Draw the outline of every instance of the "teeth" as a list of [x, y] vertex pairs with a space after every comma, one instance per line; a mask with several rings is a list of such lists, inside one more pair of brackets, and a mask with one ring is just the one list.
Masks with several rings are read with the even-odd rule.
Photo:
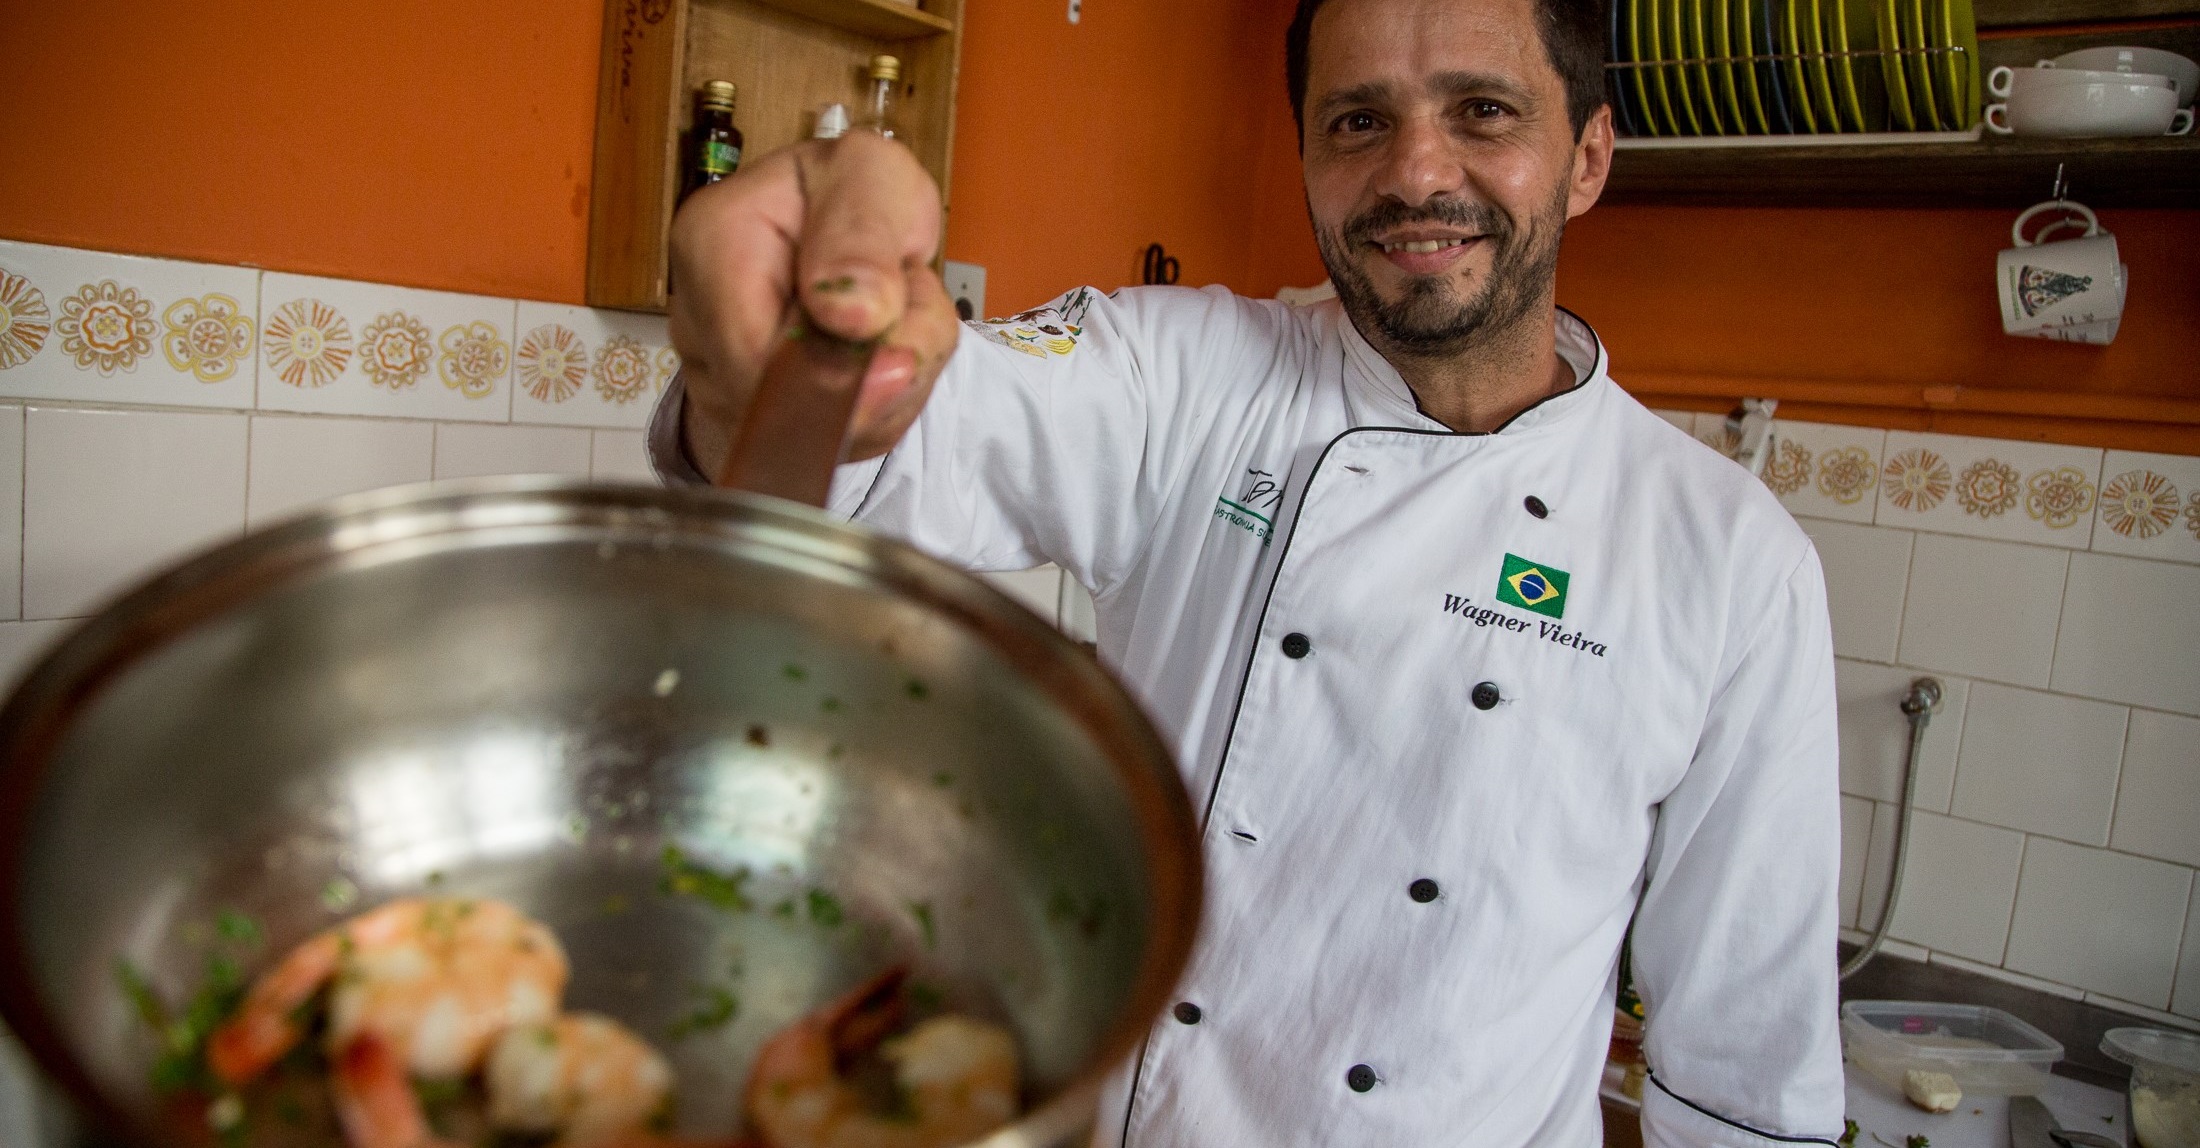
[[1425, 240], [1383, 245], [1386, 252], [1432, 253], [1451, 247], [1462, 245], [1467, 240], [1461, 239], [1449, 239], [1447, 240]]

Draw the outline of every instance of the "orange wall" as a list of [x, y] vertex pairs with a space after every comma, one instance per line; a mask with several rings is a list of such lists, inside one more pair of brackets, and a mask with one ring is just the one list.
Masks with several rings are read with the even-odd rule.
[[[0, 2], [0, 236], [523, 297], [581, 301], [600, 0], [350, 0], [300, 4], [261, 0], [115, 0], [102, 4]], [[1067, 25], [1063, 0], [969, 0], [948, 255], [989, 267], [989, 310], [1017, 310], [1080, 282], [1111, 287], [1136, 280], [1139, 251], [1157, 239], [1181, 259], [1185, 283], [1221, 282], [1255, 295], [1322, 277], [1307, 229], [1279, 60], [1286, 0], [1087, 0], [1083, 24]], [[2107, 211], [2131, 267], [2132, 302], [2118, 343], [2103, 350], [2007, 339], [1998, 333], [1988, 275], [2008, 214], [1988, 211], [1768, 211], [1601, 207], [1574, 224], [1561, 267], [1561, 299], [1597, 324], [1627, 371], [1972, 384], [2191, 395], [2200, 354], [2200, 211]]]
[[0, 237], [498, 294], [579, 302], [584, 274], [600, 0], [193, 0], [110, 0], [100, 3], [0, 0]]

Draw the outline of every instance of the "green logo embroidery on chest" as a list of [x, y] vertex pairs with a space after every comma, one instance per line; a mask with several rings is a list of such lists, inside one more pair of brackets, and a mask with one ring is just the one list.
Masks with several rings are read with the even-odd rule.
[[1563, 617], [1570, 574], [1547, 564], [1535, 563], [1508, 552], [1504, 557], [1495, 597], [1499, 602], [1524, 608], [1556, 619]]
[[1233, 498], [1226, 494], [1218, 497], [1213, 518], [1248, 532], [1259, 538], [1264, 546], [1271, 542], [1273, 533], [1273, 516], [1282, 499], [1284, 486], [1274, 473], [1248, 467], [1245, 479]]

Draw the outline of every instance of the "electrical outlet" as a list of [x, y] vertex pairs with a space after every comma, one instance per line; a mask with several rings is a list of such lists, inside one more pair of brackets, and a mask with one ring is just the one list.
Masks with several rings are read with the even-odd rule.
[[943, 267], [943, 281], [959, 315], [964, 320], [986, 318], [985, 301], [986, 270], [983, 266], [946, 260]]
[[1074, 25], [1080, 23], [1081, 17], [1082, 0], [1068, 0], [1067, 19], [1070, 24]]

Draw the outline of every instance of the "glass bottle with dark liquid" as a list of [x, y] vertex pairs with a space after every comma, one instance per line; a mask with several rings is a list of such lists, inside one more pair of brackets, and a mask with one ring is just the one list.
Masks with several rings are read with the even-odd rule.
[[683, 195], [728, 177], [737, 169], [742, 154], [743, 136], [733, 122], [736, 93], [735, 84], [715, 79], [706, 83], [697, 96], [687, 182]]

